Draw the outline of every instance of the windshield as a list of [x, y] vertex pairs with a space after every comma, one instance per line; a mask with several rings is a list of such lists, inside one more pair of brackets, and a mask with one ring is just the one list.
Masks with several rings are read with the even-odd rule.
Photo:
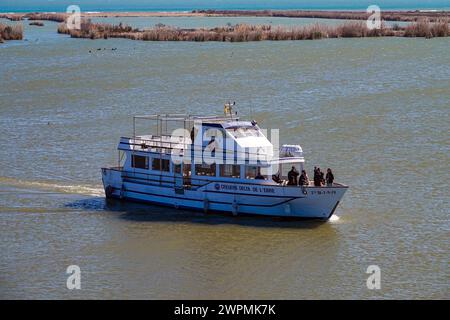
[[251, 137], [261, 137], [262, 135], [262, 133], [255, 127], [234, 127], [232, 128], [228, 128], [227, 131], [236, 138]]

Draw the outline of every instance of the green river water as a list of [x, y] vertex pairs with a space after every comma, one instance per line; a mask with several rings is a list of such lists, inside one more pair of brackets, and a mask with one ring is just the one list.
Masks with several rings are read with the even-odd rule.
[[[43, 28], [26, 26], [26, 40], [0, 44], [0, 141], [3, 147], [0, 158], [0, 298], [69, 298], [86, 298], [275, 299], [424, 298], [449, 299], [449, 208], [450, 38], [431, 39], [385, 38], [304, 41], [232, 43], [144, 42], [121, 39], [97, 40], [73, 39], [56, 33], [56, 24], [47, 21]], [[240, 116], [256, 119], [263, 128], [280, 128], [281, 143], [302, 144], [310, 177], [314, 165], [333, 168], [337, 180], [350, 186], [332, 220], [325, 223], [206, 214], [104, 200], [100, 167], [116, 164], [118, 137], [132, 133], [132, 115], [161, 113], [220, 114], [227, 100], [236, 101]], [[71, 291], [66, 288], [66, 267], [73, 264], [80, 265], [82, 289]], [[366, 286], [368, 265], [378, 265], [381, 270], [381, 290], [369, 290]], [[187, 27], [205, 25], [205, 21], [188, 20]]]

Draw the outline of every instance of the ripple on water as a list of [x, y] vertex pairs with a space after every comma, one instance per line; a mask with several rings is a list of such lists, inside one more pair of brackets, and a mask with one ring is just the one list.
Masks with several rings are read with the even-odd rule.
[[[448, 298], [448, 206], [448, 146], [450, 86], [450, 47], [447, 39], [343, 39], [315, 41], [240, 43], [159, 43], [130, 41], [121, 39], [86, 41], [55, 34], [53, 25], [29, 31], [27, 42], [2, 47], [0, 52], [2, 83], [0, 87], [0, 140], [9, 150], [0, 154], [0, 217], [2, 297], [49, 298], [69, 297], [60, 283], [65, 283], [65, 266], [78, 262], [85, 273], [84, 298], [362, 298]], [[182, 212], [149, 206], [106, 202], [103, 197], [100, 167], [116, 164], [118, 136], [131, 134], [130, 115], [147, 113], [221, 113], [224, 101], [236, 100], [238, 113], [256, 119], [263, 128], [279, 128], [283, 143], [299, 143], [303, 147], [310, 176], [314, 165], [333, 168], [336, 178], [351, 187], [331, 220], [323, 224], [221, 216], [206, 216], [201, 213]], [[383, 290], [371, 293], [365, 288], [366, 267], [375, 263], [383, 269]], [[96, 51], [100, 47], [118, 49]]]

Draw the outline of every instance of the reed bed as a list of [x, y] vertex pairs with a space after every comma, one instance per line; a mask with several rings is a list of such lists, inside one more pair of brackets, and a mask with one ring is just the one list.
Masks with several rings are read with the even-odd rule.
[[59, 24], [57, 29], [58, 33], [63, 34], [68, 34], [74, 38], [82, 38], [99, 39], [103, 38], [106, 39], [109, 37], [128, 38], [132, 38], [126, 35], [140, 32], [138, 29], [134, 29], [130, 26], [121, 23], [117, 25], [101, 23], [93, 23], [88, 19], [82, 19], [80, 25], [80, 29], [69, 29], [65, 23]]
[[292, 40], [309, 40], [329, 38], [349, 38], [393, 36], [420, 37], [445, 37], [450, 35], [447, 20], [441, 20], [437, 22], [431, 22], [427, 20], [421, 20], [406, 27], [401, 27], [397, 25], [393, 27], [386, 27], [383, 23], [380, 29], [369, 29], [364, 21], [352, 21], [334, 26], [319, 24], [314, 24], [305, 26], [289, 27], [265, 25], [254, 25], [240, 24], [209, 29], [204, 28], [196, 29], [182, 29], [161, 25], [157, 25], [151, 29], [139, 30], [123, 24], [116, 25], [93, 23], [89, 20], [83, 19], [80, 30], [69, 30], [64, 23], [58, 26], [58, 33], [68, 34], [72, 37], [96, 39], [105, 38], [125, 38], [134, 40], [155, 41], [196, 41], [200, 42], [209, 41], [234, 42], [260, 41], [269, 40], [273, 41]]
[[44, 20], [58, 22], [64, 22], [68, 16], [67, 14], [63, 13], [30, 13], [25, 15], [24, 14], [24, 18], [28, 18], [28, 20]]
[[26, 19], [34, 21], [35, 20], [43, 20], [59, 22], [64, 22], [68, 16], [67, 14], [63, 13], [28, 13], [24, 14], [0, 14], [0, 18], [9, 19], [7, 20], [16, 21], [20, 21]]
[[[353, 20], [367, 20], [370, 14], [364, 11], [325, 11], [303, 10], [193, 10], [192, 13], [216, 16], [248, 16], [271, 17], [304, 18], [338, 19]], [[432, 22], [442, 19], [450, 19], [450, 11], [382, 11], [382, 19], [386, 21], [395, 21], [414, 22], [425, 18]]]
[[1, 23], [0, 24], [0, 38], [1, 42], [8, 40], [22, 40], [23, 38], [23, 25], [21, 24], [9, 25]]
[[11, 21], [19, 21], [23, 20], [24, 14], [0, 14], [0, 18], [7, 19]]
[[[145, 12], [127, 13], [122, 12], [116, 13], [86, 13], [82, 14], [85, 18], [96, 17], [152, 16], [225, 16], [248, 16], [271, 17], [304, 18], [338, 19], [351, 20], [366, 20], [371, 15], [364, 11], [341, 11], [293, 10], [194, 10], [189, 13], [160, 12], [152, 13]], [[433, 23], [442, 19], [450, 19], [450, 11], [382, 11], [381, 13], [382, 19], [386, 21], [395, 21], [414, 22], [423, 19], [427, 19]], [[6, 18], [14, 21], [18, 21], [30, 17], [35, 20], [48, 20], [62, 22], [67, 18], [68, 14], [64, 13], [21, 13], [19, 14], [0, 14], [0, 18]]]
[[407, 26], [404, 31], [404, 36], [409, 37], [423, 37], [427, 38], [440, 37], [446, 37], [450, 35], [449, 22], [448, 20], [440, 20], [431, 24], [427, 19], [423, 19]]

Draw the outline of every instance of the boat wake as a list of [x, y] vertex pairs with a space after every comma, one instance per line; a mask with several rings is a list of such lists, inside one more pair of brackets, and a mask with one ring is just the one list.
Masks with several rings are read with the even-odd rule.
[[101, 186], [78, 185], [76, 184], [73, 185], [69, 184], [62, 184], [49, 181], [29, 181], [11, 178], [5, 177], [0, 177], [0, 186], [3, 185], [21, 188], [28, 188], [40, 190], [45, 191], [50, 191], [60, 193], [79, 194], [92, 196], [97, 197], [104, 197], [104, 191]]

